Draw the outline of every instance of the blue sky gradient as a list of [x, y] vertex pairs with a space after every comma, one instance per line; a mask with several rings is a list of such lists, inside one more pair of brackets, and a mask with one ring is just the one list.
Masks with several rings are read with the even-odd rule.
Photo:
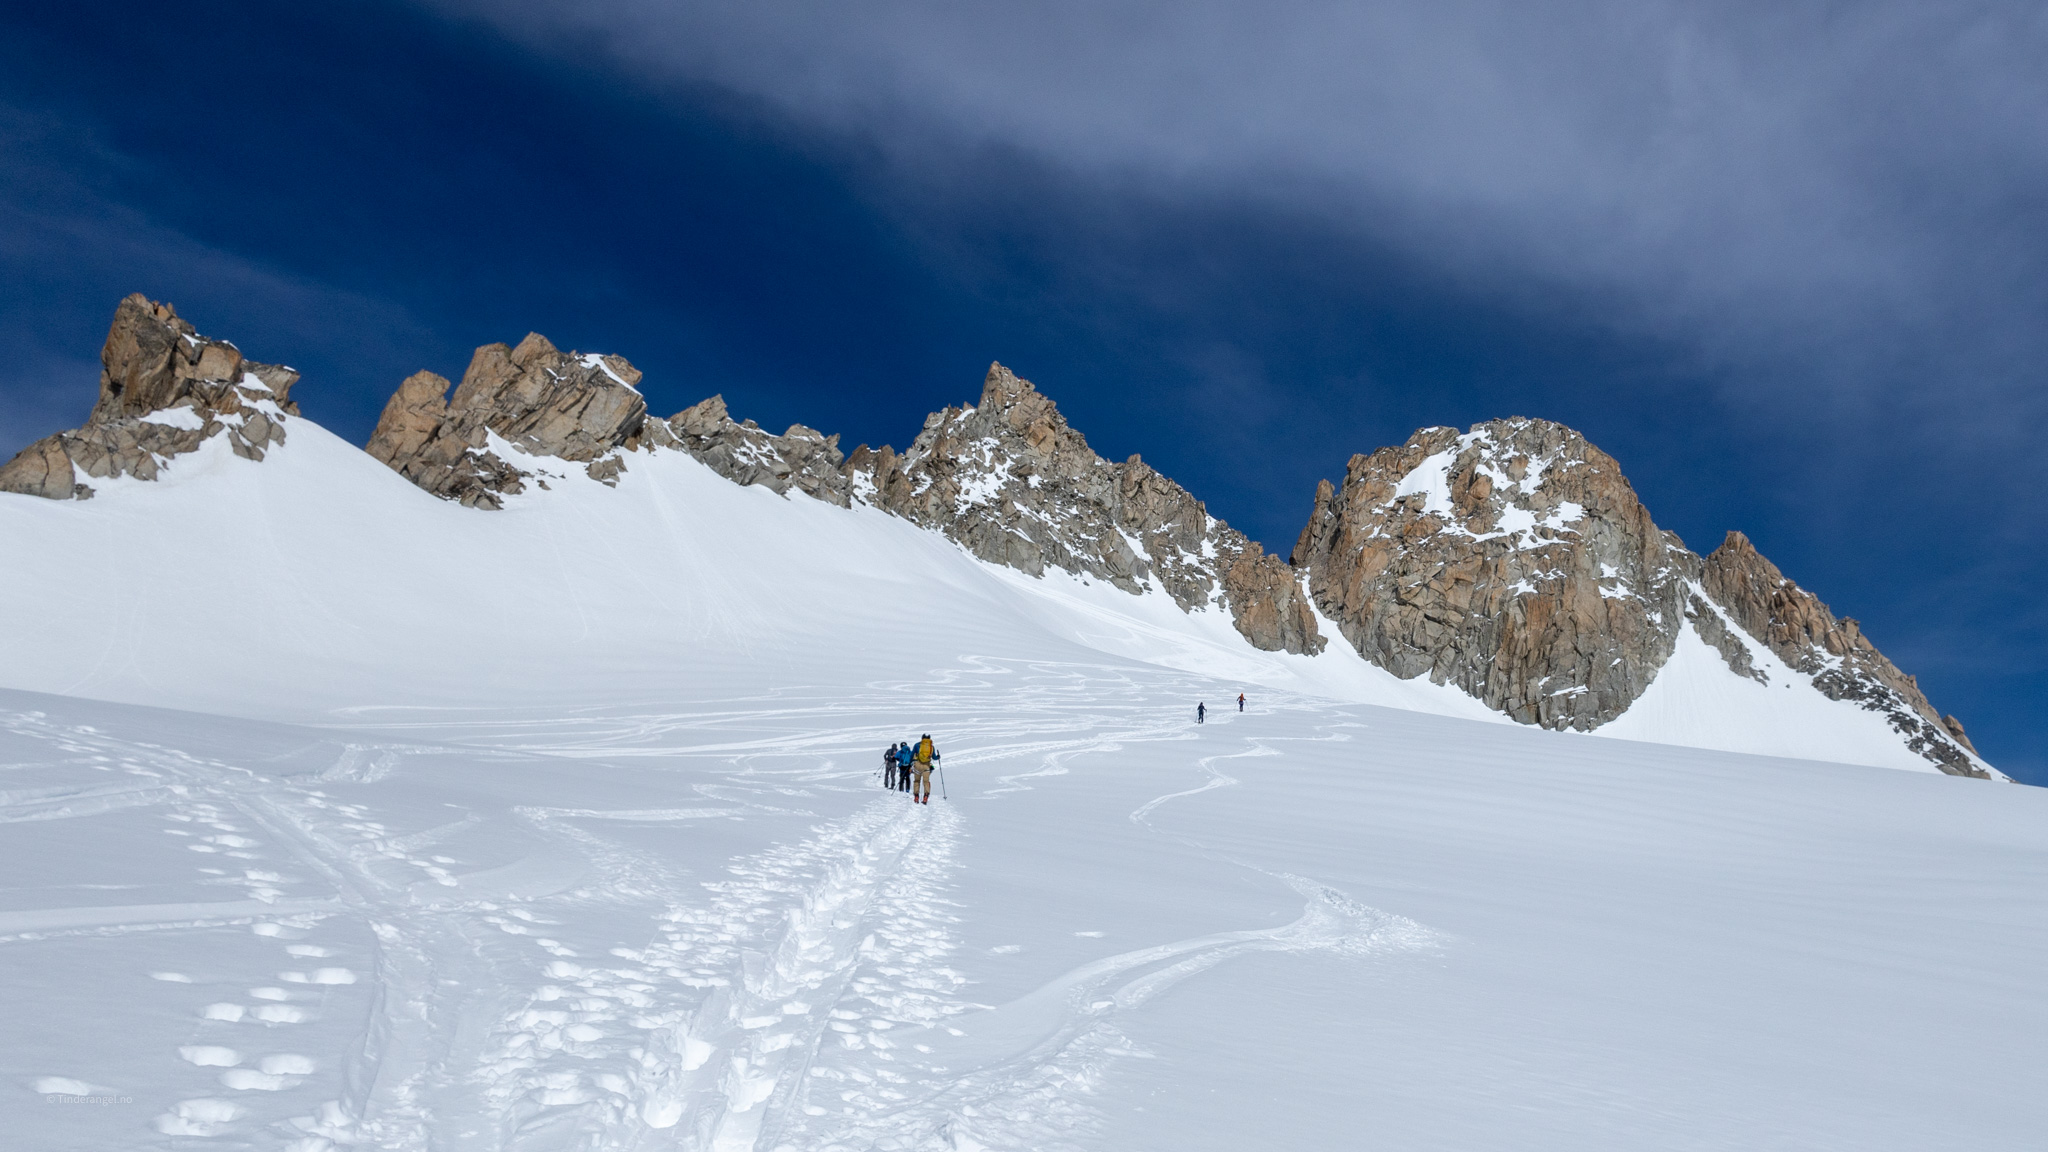
[[[983, 23], [906, 4], [856, 31], [776, 19], [776, 6], [590, 4], [295, 6], [205, 1], [179, 8], [88, 2], [0, 16], [0, 330], [14, 354], [0, 374], [0, 452], [81, 420], [93, 397], [97, 351], [115, 301], [132, 290], [173, 301], [203, 331], [305, 372], [297, 397], [310, 417], [361, 443], [398, 380], [421, 367], [458, 377], [473, 346], [540, 330], [562, 346], [627, 355], [662, 414], [723, 392], [736, 415], [904, 446], [929, 410], [972, 399], [992, 358], [1038, 383], [1107, 457], [1140, 453], [1276, 552], [1289, 551], [1320, 478], [1420, 427], [1526, 414], [1570, 423], [1618, 459], [1659, 522], [1706, 552], [1732, 527], [1868, 633], [2010, 773], [2048, 783], [2048, 612], [2036, 590], [2048, 553], [2041, 464], [2048, 285], [2048, 165], [2023, 135], [2036, 90], [2017, 67], [1997, 102], [1955, 92], [1947, 71], [1996, 72], [1981, 28], [1813, 26], [1771, 31], [1823, 45], [1892, 36], [1902, 53], [1813, 63], [1818, 89], [1783, 89], [1755, 30], [1683, 11], [1528, 33], [1615, 68], [1523, 68], [1511, 16], [1492, 37], [1392, 21], [1402, 6], [1380, 6], [1359, 40], [1399, 59], [1457, 61], [1364, 93], [1348, 72], [1274, 103], [1328, 60], [1251, 60], [1244, 89], [1157, 92], [1184, 75], [1231, 77], [1228, 34], [1187, 41], [1171, 10], [1124, 4], [1134, 24], [1105, 29], [1057, 4], [1087, 35], [1032, 38], [991, 7]], [[1529, 122], [1464, 104], [1476, 67]], [[1771, 77], [1700, 102], [1677, 76]], [[2017, 16], [1998, 31], [2022, 62], [2044, 29]], [[1279, 6], [1311, 31], [1330, 10]], [[963, 69], [978, 35], [1004, 50]], [[1384, 109], [1451, 108], [1412, 125]], [[1646, 73], [1640, 41], [1675, 47]], [[1429, 77], [1467, 76], [1453, 97]], [[1626, 23], [1625, 52], [1600, 37]], [[1529, 124], [1574, 124], [1553, 140]]]

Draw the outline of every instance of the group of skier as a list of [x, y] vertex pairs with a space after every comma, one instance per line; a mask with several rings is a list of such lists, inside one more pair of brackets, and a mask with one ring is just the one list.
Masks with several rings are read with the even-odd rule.
[[[907, 740], [892, 744], [883, 754], [882, 780], [885, 789], [910, 793], [914, 802], [928, 804], [931, 790], [931, 779], [941, 757], [928, 733], [913, 741]], [[1197, 703], [1197, 722], [1201, 723], [1206, 717], [1206, 703]], [[1245, 710], [1246, 698], [1241, 692], [1236, 701], [1240, 713]]]
[[929, 734], [923, 734], [916, 742], [906, 741], [891, 745], [884, 755], [883, 781], [886, 788], [910, 793], [914, 802], [928, 804], [933, 771], [941, 758]]

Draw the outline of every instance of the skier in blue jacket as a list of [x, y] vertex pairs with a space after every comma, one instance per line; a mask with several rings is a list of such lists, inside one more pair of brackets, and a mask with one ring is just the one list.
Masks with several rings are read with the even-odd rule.
[[906, 739], [899, 746], [897, 752], [898, 770], [897, 774], [898, 790], [908, 792], [911, 787], [911, 769], [915, 756], [915, 742]]

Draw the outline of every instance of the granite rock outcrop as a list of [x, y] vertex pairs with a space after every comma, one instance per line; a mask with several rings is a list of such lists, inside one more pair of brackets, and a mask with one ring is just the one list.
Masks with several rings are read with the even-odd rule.
[[1562, 424], [1517, 418], [1478, 425], [1465, 434], [1444, 427], [1422, 429], [1401, 446], [1351, 458], [1342, 487], [1323, 482], [1292, 557], [1321, 608], [1363, 657], [1405, 679], [1427, 674], [1435, 684], [1449, 683], [1520, 722], [1587, 731], [1617, 716], [1638, 698], [1671, 654], [1683, 615], [1685, 566], [1674, 558], [1677, 540], [1658, 530], [1614, 460]]
[[561, 351], [535, 332], [514, 348], [498, 343], [479, 348], [451, 397], [449, 380], [425, 370], [405, 380], [391, 397], [367, 446], [369, 453], [429, 492], [473, 508], [500, 509], [505, 498], [565, 477], [540, 461], [553, 459], [581, 465], [589, 478], [615, 487], [635, 452], [684, 451], [737, 484], [764, 486], [782, 495], [794, 489], [841, 507], [849, 507], [851, 484], [836, 438], [798, 424], [776, 437], [750, 421], [732, 421], [722, 396], [712, 397], [665, 420], [650, 417], [638, 387], [643, 374], [621, 356]]
[[505, 496], [523, 492], [529, 480], [545, 488], [547, 481], [519, 458], [549, 457], [583, 465], [591, 478], [614, 484], [625, 466], [616, 453], [635, 446], [646, 417], [647, 407], [637, 388], [642, 374], [621, 356], [560, 351], [542, 335], [531, 333], [514, 348], [500, 343], [479, 347], [451, 398], [446, 378], [424, 371], [407, 378], [388, 402], [366, 448], [371, 455], [430, 493], [473, 507], [499, 509]]
[[769, 434], [753, 421], [734, 422], [721, 395], [716, 395], [673, 416], [660, 426], [649, 424], [649, 444], [680, 448], [728, 479], [742, 485], [762, 485], [782, 495], [793, 489], [840, 507], [850, 507], [852, 485], [836, 435], [826, 435], [798, 423], [779, 436]]
[[0, 469], [0, 490], [60, 500], [90, 498], [95, 490], [84, 480], [128, 477], [154, 481], [171, 461], [222, 435], [236, 455], [260, 462], [271, 447], [285, 442], [287, 421], [299, 413], [289, 394], [299, 374], [287, 367], [247, 360], [231, 342], [202, 338], [171, 306], [135, 293], [120, 302], [103, 348], [98, 399], [83, 426], [33, 442]]

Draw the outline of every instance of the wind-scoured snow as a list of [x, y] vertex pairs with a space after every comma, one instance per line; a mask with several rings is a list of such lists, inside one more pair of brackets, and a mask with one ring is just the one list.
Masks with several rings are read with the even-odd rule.
[[141, 418], [145, 421], [184, 430], [198, 430], [205, 427], [206, 419], [193, 408], [184, 406], [175, 406], [151, 412]]
[[627, 381], [611, 368], [603, 354], [592, 353], [583, 355], [579, 361], [582, 367], [599, 369], [613, 381], [638, 394], [639, 391], [636, 386]]
[[[1774, 664], [1768, 686], [1737, 678], [1691, 632], [1647, 696], [1637, 735], [1727, 742], [1713, 715], [1770, 725], [1774, 758], [1515, 727], [1453, 689], [1395, 679], [1334, 644], [1318, 658], [1256, 652], [1217, 610], [1185, 615], [1166, 597], [990, 567], [897, 518], [729, 484], [682, 453], [632, 454], [615, 490], [568, 469], [492, 514], [437, 501], [307, 421], [259, 465], [210, 446], [80, 504], [0, 497], [0, 866], [0, 974], [13, 994], [0, 1074], [10, 1142], [26, 1148], [493, 1149], [1249, 1149], [2033, 1148], [2048, 1121], [2031, 1079], [2048, 1051], [2048, 1000], [2031, 968], [2048, 943], [2048, 803], [2037, 789], [1841, 764], [1850, 729], [1793, 741], [1835, 712], [1774, 711], [1772, 692], [1840, 709]], [[923, 807], [876, 786], [881, 749], [927, 731], [939, 741], [944, 796]], [[1764, 695], [1684, 710], [1723, 680]]]

